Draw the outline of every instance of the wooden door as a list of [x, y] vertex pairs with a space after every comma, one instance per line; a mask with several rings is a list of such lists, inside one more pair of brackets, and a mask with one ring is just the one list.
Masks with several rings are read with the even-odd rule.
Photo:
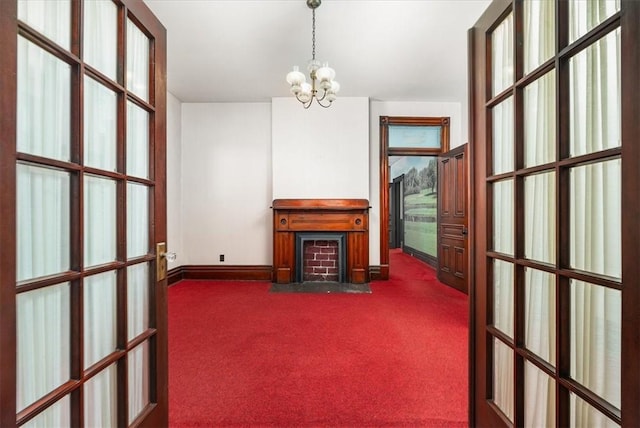
[[640, 250], [640, 146], [640, 111], [638, 70], [640, 66], [640, 3], [636, 0], [604, 1], [563, 0], [544, 2], [533, 0], [494, 0], [469, 34], [473, 223], [473, 262], [471, 298], [470, 426], [484, 427], [577, 426], [640, 427], [640, 366], [637, 359], [640, 352], [640, 264], [637, 257]]
[[0, 93], [1, 174], [0, 211], [0, 308], [1, 330], [0, 383], [0, 426], [166, 426], [168, 421], [167, 304], [163, 254], [156, 254], [156, 243], [166, 241], [166, 33], [142, 0], [70, 1], [43, 1], [5, 0], [0, 2], [0, 45], [3, 54]]
[[467, 144], [440, 155], [439, 159], [438, 178], [439, 189], [438, 230], [438, 278], [441, 282], [451, 286], [465, 293], [468, 292], [468, 199], [468, 181]]

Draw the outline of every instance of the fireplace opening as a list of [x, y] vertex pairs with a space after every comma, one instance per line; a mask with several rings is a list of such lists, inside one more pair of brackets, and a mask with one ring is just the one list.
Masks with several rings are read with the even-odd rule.
[[316, 233], [310, 232], [300, 233], [296, 233], [296, 256], [295, 277], [297, 283], [312, 282], [334, 282], [343, 283], [346, 281], [345, 276], [346, 254], [345, 248], [345, 233]]

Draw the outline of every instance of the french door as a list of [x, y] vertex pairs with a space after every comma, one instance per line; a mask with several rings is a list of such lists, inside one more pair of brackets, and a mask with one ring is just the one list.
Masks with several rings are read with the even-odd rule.
[[1, 191], [0, 196], [0, 318], [1, 322], [0, 385], [0, 426], [162, 426], [167, 424], [167, 361], [166, 280], [155, 273], [165, 263], [154, 244], [166, 240], [165, 159], [166, 37], [164, 28], [141, 0], [4, 0], [0, 2], [0, 47], [3, 54], [0, 78]]
[[580, 427], [640, 427], [640, 366], [637, 359], [640, 352], [640, 185], [640, 77], [640, 2], [633, 0], [577, 0], [549, 1], [527, 0], [495, 0], [470, 32], [473, 187], [473, 285], [471, 295], [471, 426]]

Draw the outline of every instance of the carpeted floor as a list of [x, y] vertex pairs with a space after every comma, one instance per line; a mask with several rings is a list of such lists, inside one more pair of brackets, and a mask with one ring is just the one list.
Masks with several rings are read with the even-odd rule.
[[370, 283], [372, 294], [328, 293], [269, 293], [270, 282], [183, 281], [169, 288], [169, 361], [170, 427], [200, 426], [213, 427], [364, 427], [387, 426], [428, 427], [467, 427], [467, 351], [468, 319], [466, 295], [437, 282], [434, 271], [415, 259], [395, 251], [391, 254], [390, 281]]

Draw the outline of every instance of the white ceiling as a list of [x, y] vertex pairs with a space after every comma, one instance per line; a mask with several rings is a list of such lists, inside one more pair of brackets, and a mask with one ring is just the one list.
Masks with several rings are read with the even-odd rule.
[[[336, 71], [336, 79], [341, 85], [339, 96], [364, 97], [385, 101], [460, 101], [466, 98], [467, 74], [467, 31], [476, 21], [489, 4], [490, 0], [324, 0], [316, 12], [316, 58], [328, 62]], [[168, 90], [184, 102], [259, 102], [290, 95], [284, 75], [296, 64], [303, 72], [311, 55], [311, 11], [304, 0], [144, 0], [168, 30]]]

